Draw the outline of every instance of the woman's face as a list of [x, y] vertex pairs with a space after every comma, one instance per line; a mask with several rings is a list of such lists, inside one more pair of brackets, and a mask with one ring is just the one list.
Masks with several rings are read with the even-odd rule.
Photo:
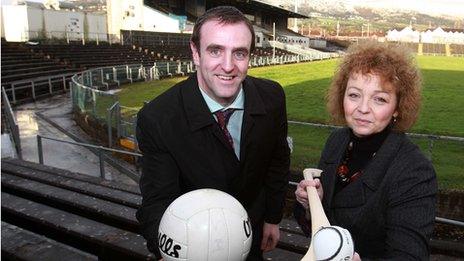
[[348, 80], [343, 102], [345, 117], [348, 126], [352, 129], [354, 134], [358, 137], [365, 137], [380, 132], [390, 124], [392, 117], [396, 117], [398, 114], [396, 110], [397, 102], [397, 96], [392, 85], [387, 83], [382, 83], [381, 78], [375, 74], [365, 74], [353, 73]]

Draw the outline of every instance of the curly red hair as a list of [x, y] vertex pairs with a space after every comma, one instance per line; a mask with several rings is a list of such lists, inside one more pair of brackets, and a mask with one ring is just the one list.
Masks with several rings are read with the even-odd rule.
[[383, 82], [383, 87], [392, 86], [397, 96], [397, 104], [396, 109], [398, 115], [392, 129], [399, 131], [406, 131], [414, 124], [418, 117], [421, 103], [421, 91], [422, 79], [413, 54], [405, 47], [395, 44], [389, 44], [369, 41], [358, 44], [352, 44], [348, 49], [347, 53], [339, 65], [327, 94], [327, 108], [335, 123], [346, 125], [343, 104], [343, 100], [348, 80], [352, 74], [356, 73], [365, 74], [374, 74], [380, 76]]

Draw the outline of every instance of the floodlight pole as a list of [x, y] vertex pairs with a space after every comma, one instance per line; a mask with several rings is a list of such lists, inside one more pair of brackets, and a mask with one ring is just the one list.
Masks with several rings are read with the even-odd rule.
[[[293, 31], [295, 31], [297, 34], [298, 32], [297, 19], [295, 16], [294, 20]], [[298, 12], [298, 0], [295, 0], [295, 4], [294, 11], [296, 15]]]
[[274, 63], [275, 55], [275, 49], [276, 43], [276, 39], [275, 35], [276, 37], [275, 26], [275, 22], [273, 22], [273, 43], [274, 41], [273, 48], [272, 60]]

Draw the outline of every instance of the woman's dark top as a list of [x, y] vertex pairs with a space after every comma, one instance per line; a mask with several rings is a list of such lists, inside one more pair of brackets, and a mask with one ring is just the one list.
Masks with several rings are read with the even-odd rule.
[[[355, 250], [363, 260], [373, 259], [378, 260], [427, 260], [429, 256], [429, 241], [433, 230], [437, 188], [436, 174], [431, 163], [409, 139], [405, 134], [390, 130], [368, 138], [356, 140], [348, 127], [334, 131], [328, 139], [322, 153], [318, 166], [323, 172], [321, 178], [324, 193], [322, 201], [323, 207], [331, 225], [341, 226], [351, 232], [354, 242]], [[347, 166], [351, 170], [351, 174], [361, 170], [361, 174], [353, 181], [348, 184], [340, 184], [338, 171], [346, 157], [346, 149], [353, 138], [353, 161], [349, 160]], [[304, 218], [305, 212], [302, 206], [297, 202], [295, 209], [295, 216], [302, 227], [309, 224]]]

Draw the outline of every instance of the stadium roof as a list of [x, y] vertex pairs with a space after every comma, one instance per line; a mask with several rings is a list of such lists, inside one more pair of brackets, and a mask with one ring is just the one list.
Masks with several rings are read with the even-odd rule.
[[235, 6], [241, 10], [261, 10], [269, 12], [281, 14], [286, 16], [290, 18], [310, 18], [310, 17], [297, 13], [291, 11], [277, 6], [271, 5], [261, 0], [215, 0], [209, 2], [214, 4], [214, 6], [221, 5], [230, 5]]
[[262, 1], [258, 0], [249, 0], [250, 4], [256, 5], [257, 7], [262, 8], [269, 10], [270, 10], [285, 14], [289, 17], [292, 18], [309, 18], [311, 17], [307, 16], [297, 13], [291, 11], [277, 6], [270, 5]]

